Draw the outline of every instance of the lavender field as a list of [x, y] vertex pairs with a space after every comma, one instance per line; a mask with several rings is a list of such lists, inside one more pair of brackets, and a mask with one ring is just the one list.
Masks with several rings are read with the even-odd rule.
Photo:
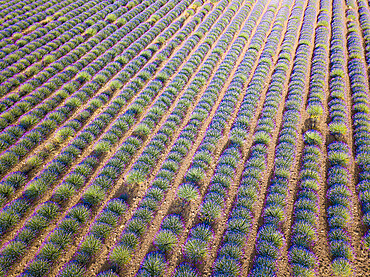
[[128, 276], [149, 277], [227, 277], [238, 276], [259, 277], [370, 276], [370, 0], [27, 0], [0, 0], [0, 276], [40, 277], [45, 276], [74, 277], [90, 276], [109, 277]]

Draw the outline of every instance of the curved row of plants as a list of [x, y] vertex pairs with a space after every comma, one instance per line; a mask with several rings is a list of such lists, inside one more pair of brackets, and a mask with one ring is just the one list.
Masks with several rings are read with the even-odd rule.
[[[308, 130], [304, 131], [303, 138], [304, 142], [300, 166], [298, 186], [293, 209], [293, 218], [292, 222], [289, 255], [290, 262], [294, 276], [309, 276], [314, 274], [318, 263], [318, 258], [314, 250], [318, 240], [317, 224], [319, 215], [319, 198], [318, 193], [325, 177], [321, 175], [321, 170], [323, 158], [323, 148], [325, 144], [322, 132], [324, 132], [322, 123], [326, 120], [324, 111], [326, 103], [326, 83], [328, 82], [329, 46], [329, 34], [330, 12], [331, 8], [326, 1], [320, 1], [320, 10], [317, 20], [317, 26], [315, 32], [315, 47], [313, 52], [310, 81], [306, 110], [309, 117]], [[328, 212], [333, 211], [336, 207], [329, 207]], [[336, 243], [329, 240], [329, 244], [333, 245]]]
[[[306, 73], [309, 68], [306, 60], [310, 60], [311, 52], [311, 45], [313, 41], [314, 28], [317, 14], [315, 1], [308, 1], [304, 16], [297, 48], [295, 54], [294, 62], [289, 81], [289, 85], [287, 95], [285, 101], [283, 116], [277, 143], [275, 150], [274, 166], [271, 178], [268, 184], [261, 217], [262, 223], [258, 230], [256, 244], [255, 243], [256, 254], [251, 268], [250, 276], [277, 276], [277, 262], [283, 246], [285, 242], [285, 235], [282, 228], [285, 223], [285, 217], [286, 199], [288, 190], [290, 173], [295, 158], [300, 131], [300, 120], [305, 91]], [[264, 157], [255, 160], [255, 167], [261, 167], [261, 159], [264, 167]], [[250, 182], [256, 183], [253, 177]], [[258, 189], [258, 180], [255, 186]], [[265, 149], [262, 153], [266, 153]]]
[[363, 0], [357, 0], [358, 9], [360, 26], [361, 26], [362, 36], [364, 45], [365, 55], [365, 59], [368, 66], [370, 65], [370, 11], [369, 4]]
[[347, 67], [350, 80], [352, 108], [351, 106], [353, 125], [353, 140], [355, 148], [355, 158], [359, 172], [357, 190], [359, 193], [359, 198], [363, 214], [362, 221], [366, 230], [363, 240], [366, 247], [370, 249], [370, 220], [369, 222], [370, 215], [369, 210], [370, 199], [369, 195], [370, 191], [369, 187], [370, 181], [370, 128], [370, 111], [369, 80], [366, 68], [363, 43], [358, 24], [353, 18], [356, 18], [356, 13], [353, 9], [354, 5], [353, 1], [346, 1], [348, 9], [346, 10], [347, 26], [347, 39], [348, 61]]

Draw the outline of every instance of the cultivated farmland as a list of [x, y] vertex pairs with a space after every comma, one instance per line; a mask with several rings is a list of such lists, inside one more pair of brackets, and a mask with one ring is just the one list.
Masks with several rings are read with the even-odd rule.
[[0, 0], [0, 276], [40, 277], [45, 276], [74, 277], [90, 276], [109, 277], [127, 276], [216, 277], [247, 276], [253, 277], [294, 276], [370, 276], [370, 0], [24, 0]]

